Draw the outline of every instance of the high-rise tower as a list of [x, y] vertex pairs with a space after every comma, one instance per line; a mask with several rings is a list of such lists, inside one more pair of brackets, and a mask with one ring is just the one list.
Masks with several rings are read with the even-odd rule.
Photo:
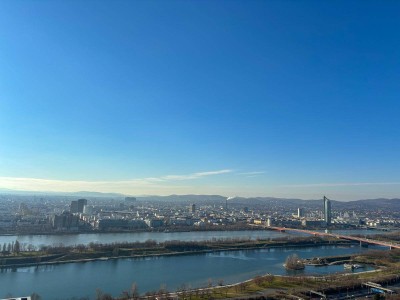
[[297, 217], [300, 218], [304, 217], [304, 209], [302, 208], [298, 208], [297, 213]]
[[324, 195], [323, 201], [324, 199], [324, 216], [326, 226], [331, 224], [331, 204], [330, 200], [326, 197]]
[[78, 199], [80, 200], [72, 201], [71, 200], [70, 211], [72, 213], [83, 213], [84, 207], [86, 204], [87, 206], [87, 200], [85, 199]]

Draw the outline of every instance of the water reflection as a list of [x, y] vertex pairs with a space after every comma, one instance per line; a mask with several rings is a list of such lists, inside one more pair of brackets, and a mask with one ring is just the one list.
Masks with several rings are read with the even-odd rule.
[[[336, 255], [347, 255], [368, 250], [360, 247], [347, 247], [326, 246], [322, 247], [292, 248], [279, 248], [237, 251], [228, 251], [178, 256], [158, 256], [143, 258], [129, 258], [116, 260], [94, 261], [83, 263], [76, 263], [33, 267], [17, 269], [4, 269], [0, 271], [0, 298], [9, 293], [14, 295], [19, 294], [29, 295], [33, 292], [40, 294], [43, 299], [58, 299], [60, 294], [65, 298], [90, 296], [93, 300], [97, 287], [116, 296], [125, 290], [129, 288], [132, 282], [136, 282], [141, 292], [156, 290], [163, 284], [174, 290], [178, 288], [183, 284], [194, 287], [201, 287], [210, 279], [215, 283], [221, 279], [227, 284], [237, 282], [268, 273], [280, 275], [307, 274], [306, 275], [337, 273], [345, 271], [341, 265], [320, 267], [308, 266], [298, 274], [284, 269], [283, 264], [288, 255], [295, 253], [302, 258], [307, 258]], [[361, 271], [369, 268], [356, 270]]]

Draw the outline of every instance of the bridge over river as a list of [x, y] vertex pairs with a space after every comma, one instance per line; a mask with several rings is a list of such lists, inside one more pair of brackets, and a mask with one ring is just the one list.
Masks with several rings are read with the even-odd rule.
[[395, 243], [376, 240], [372, 239], [353, 236], [339, 234], [331, 233], [320, 232], [308, 230], [292, 228], [283, 227], [279, 227], [269, 226], [270, 227], [263, 226], [266, 228], [282, 232], [291, 231], [308, 234], [316, 236], [332, 237], [340, 239], [350, 240], [360, 242], [360, 244], [364, 243], [365, 244], [371, 244], [389, 247], [391, 249], [395, 248], [396, 249], [400, 249], [400, 244]]

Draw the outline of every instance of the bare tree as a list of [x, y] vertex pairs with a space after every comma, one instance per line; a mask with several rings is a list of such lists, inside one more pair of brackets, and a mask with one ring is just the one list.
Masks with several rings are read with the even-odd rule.
[[36, 293], [32, 293], [31, 296], [31, 300], [41, 300], [42, 299], [41, 296]]
[[85, 251], [84, 250], [86, 249], [86, 246], [82, 244], [78, 244], [77, 246], [76, 244], [76, 250], [81, 253]]
[[31, 244], [28, 244], [27, 249], [29, 252], [34, 251], [35, 250], [35, 246]]
[[162, 299], [166, 297], [166, 295], [168, 292], [166, 286], [166, 284], [161, 284], [159, 290], [157, 292], [158, 297]]
[[212, 280], [213, 279], [209, 278], [207, 284], [207, 285], [209, 288], [212, 287]]
[[114, 299], [110, 294], [106, 293], [107, 294], [103, 294], [101, 298], [101, 300], [114, 300]]
[[119, 248], [117, 247], [115, 247], [112, 252], [112, 254], [114, 257], [119, 256]]
[[128, 291], [123, 291], [119, 297], [120, 300], [129, 300], [131, 297]]
[[254, 279], [255, 284], [259, 286], [261, 286], [263, 284], [264, 280], [261, 276], [256, 276]]
[[131, 291], [131, 297], [134, 299], [138, 299], [139, 297], [139, 291], [136, 283], [134, 281], [131, 286], [130, 293]]
[[97, 288], [96, 291], [96, 298], [94, 299], [98, 300], [102, 300], [103, 291], [101, 289]]
[[245, 290], [247, 287], [247, 283], [245, 282], [243, 282], [239, 284], [239, 288], [241, 292], [245, 291]]
[[20, 244], [18, 240], [16, 240], [14, 246], [14, 252], [15, 254], [19, 254], [20, 252]]
[[271, 283], [274, 281], [274, 275], [270, 274], [269, 274], [264, 277], [264, 278], [266, 282]]

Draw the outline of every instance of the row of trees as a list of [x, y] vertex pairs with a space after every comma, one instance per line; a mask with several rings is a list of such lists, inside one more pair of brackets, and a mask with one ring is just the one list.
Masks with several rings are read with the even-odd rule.
[[15, 242], [5, 243], [3, 244], [1, 253], [2, 255], [19, 254], [19, 253], [27, 248], [27, 245], [23, 244], [21, 244], [17, 239]]
[[[123, 291], [121, 295], [117, 298], [113, 298], [110, 294], [104, 292], [100, 289], [96, 289], [96, 300], [112, 300], [116, 299], [121, 300], [135, 300], [139, 299], [156, 300], [163, 299], [167, 300], [172, 298], [172, 295], [179, 295], [179, 298], [184, 299], [192, 299], [193, 296], [197, 298], [202, 297], [209, 299], [212, 293], [212, 289], [213, 283], [211, 279], [209, 279], [205, 288], [192, 289], [190, 285], [183, 284], [173, 293], [169, 292], [165, 284], [161, 284], [159, 289], [154, 291], [149, 291], [144, 294], [144, 297], [140, 296], [137, 284], [133, 282], [129, 290]], [[223, 280], [218, 280], [218, 285], [223, 286]]]
[[[14, 242], [4, 243], [0, 249], [2, 255], [18, 254], [21, 252], [30, 252], [39, 250], [48, 254], [63, 253], [75, 251], [81, 252], [94, 251], [112, 251], [116, 248], [125, 249], [136, 249], [159, 248], [164, 248], [175, 251], [200, 250], [206, 249], [209, 247], [238, 244], [249, 243], [266, 243], [271, 242], [271, 239], [264, 239], [258, 238], [254, 241], [249, 238], [213, 238], [209, 240], [197, 241], [185, 241], [175, 240], [160, 242], [150, 239], [143, 242], [136, 241], [134, 242], [122, 242], [105, 244], [92, 242], [87, 245], [80, 244], [71, 246], [66, 246], [61, 243], [54, 245], [44, 245], [37, 247], [31, 244], [21, 243], [17, 240]], [[310, 241], [310, 238], [302, 237], [281, 237], [273, 239], [274, 242], [292, 242], [296, 243]]]
[[[201, 250], [211, 248], [215, 248], [215, 246], [222, 246], [226, 245], [233, 246], [236, 244], [240, 246], [244, 244], [259, 244], [264, 242], [266, 244], [272, 241], [270, 239], [263, 240], [263, 239], [252, 240], [249, 238], [224, 238], [218, 239], [214, 238], [210, 240], [198, 241], [185, 241], [175, 240], [160, 242], [150, 239], [143, 242], [135, 241], [137, 242], [122, 242], [105, 244], [103, 243], [96, 243], [92, 242], [86, 245], [81, 244], [70, 246], [66, 246], [61, 244], [50, 246], [41, 246], [39, 250], [49, 254], [62, 253], [74, 251], [80, 252], [97, 251], [112, 251], [116, 248], [123, 249], [148, 249], [163, 248], [174, 251]], [[294, 242], [292, 243], [317, 242], [322, 240], [319, 238], [311, 237], [293, 237], [291, 238], [284, 237], [272, 240], [275, 242], [281, 243]]]
[[38, 250], [34, 245], [26, 243], [22, 243], [17, 240], [15, 242], [3, 243], [2, 248], [0, 243], [0, 252], [3, 256], [10, 255], [17, 255], [21, 252], [32, 252]]

